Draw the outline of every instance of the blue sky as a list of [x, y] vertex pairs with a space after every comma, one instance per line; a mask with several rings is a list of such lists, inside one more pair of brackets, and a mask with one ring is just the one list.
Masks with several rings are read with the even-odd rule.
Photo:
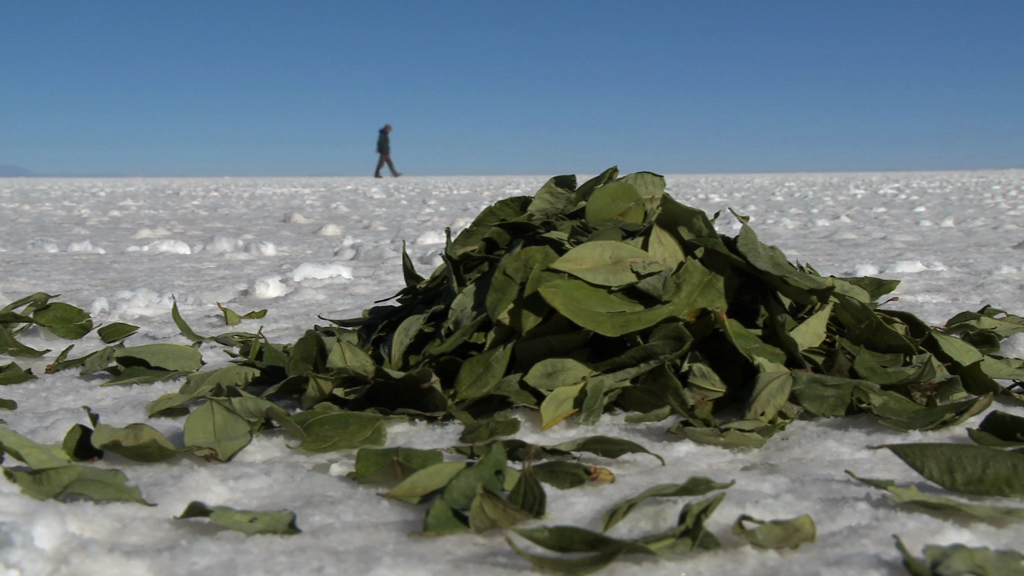
[[376, 130], [393, 123], [393, 156], [399, 170], [409, 175], [594, 173], [614, 164], [624, 171], [648, 170], [662, 173], [925, 170], [1024, 167], [1024, 1], [1016, 0], [826, 0], [604, 1], [598, 0], [440, 1], [31, 0], [0, 3], [0, 165], [16, 165], [40, 174], [209, 176], [368, 175], [374, 168]]

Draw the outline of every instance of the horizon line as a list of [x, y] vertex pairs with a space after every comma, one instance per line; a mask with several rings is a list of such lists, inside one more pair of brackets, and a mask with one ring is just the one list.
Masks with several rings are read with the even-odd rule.
[[[419, 175], [404, 173], [399, 177], [376, 178], [372, 175], [356, 174], [329, 173], [274, 175], [262, 174], [174, 175], [152, 174], [84, 173], [40, 174], [25, 170], [25, 173], [11, 174], [0, 173], [0, 179], [76, 179], [128, 179], [133, 178], [200, 179], [235, 178], [241, 179], [264, 178], [354, 178], [380, 179], [385, 181], [398, 180], [404, 178], [482, 177], [551, 177], [556, 175], [585, 174], [598, 174], [602, 171], [594, 172], [586, 171], [578, 172], [542, 173], [525, 172], [515, 173], [460, 173], [426, 174]], [[1002, 167], [921, 169], [914, 168], [886, 169], [857, 169], [835, 170], [823, 169], [801, 170], [747, 170], [725, 171], [659, 172], [651, 170], [640, 170], [640, 172], [650, 172], [665, 176], [714, 175], [806, 174], [860, 174], [883, 173], [929, 173], [952, 172], [988, 172], [1024, 170], [1024, 166], [1007, 166]]]

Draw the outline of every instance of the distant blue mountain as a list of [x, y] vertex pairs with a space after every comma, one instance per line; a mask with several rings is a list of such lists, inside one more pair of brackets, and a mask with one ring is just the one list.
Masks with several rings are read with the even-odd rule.
[[35, 176], [32, 172], [26, 169], [13, 165], [6, 165], [0, 164], [0, 177], [10, 177]]

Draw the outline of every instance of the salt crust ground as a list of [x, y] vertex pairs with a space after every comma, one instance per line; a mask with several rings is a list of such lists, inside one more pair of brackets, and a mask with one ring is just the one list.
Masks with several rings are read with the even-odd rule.
[[[400, 253], [403, 240], [422, 274], [437, 266], [446, 228], [461, 229], [484, 207], [503, 197], [534, 193], [545, 177], [404, 177], [400, 179], [0, 179], [0, 303], [42, 290], [87, 310], [100, 322], [126, 321], [143, 327], [130, 343], [184, 342], [169, 316], [173, 297], [197, 332], [223, 333], [217, 301], [239, 312], [267, 308], [268, 317], [239, 327], [287, 343], [324, 318], [350, 317], [401, 287]], [[0, 480], [0, 575], [331, 574], [526, 574], [532, 571], [496, 534], [425, 538], [408, 535], [418, 529], [422, 511], [377, 496], [378, 488], [357, 486], [343, 476], [354, 464], [351, 452], [309, 456], [290, 449], [285, 438], [271, 434], [258, 438], [227, 466], [188, 459], [146, 466], [110, 457], [100, 465], [121, 468], [156, 505], [37, 502], [21, 494], [15, 485]], [[566, 424], [541, 434], [533, 415], [525, 414], [524, 440], [552, 443], [585, 434], [609, 434], [631, 439], [666, 457], [667, 467], [647, 456], [595, 461], [617, 473], [617, 483], [551, 493], [548, 524], [570, 523], [597, 528], [606, 505], [659, 482], [681, 482], [693, 474], [736, 483], [710, 523], [724, 548], [671, 562], [634, 559], [611, 566], [603, 574], [699, 575], [750, 574], [857, 576], [903, 574], [891, 536], [898, 533], [914, 551], [927, 543], [1020, 548], [1021, 529], [897, 509], [843, 472], [915, 483], [919, 477], [889, 453], [868, 448], [888, 442], [967, 441], [963, 428], [926, 433], [894, 434], [866, 417], [796, 422], [759, 451], [730, 451], [677, 441], [663, 434], [664, 424], [635, 427], [612, 415], [591, 429]], [[913, 312], [932, 323], [987, 304], [1024, 314], [1024, 170], [981, 172], [668, 176], [669, 192], [679, 200], [711, 212], [723, 211], [719, 230], [732, 235], [738, 228], [727, 208], [749, 216], [761, 238], [825, 274], [882, 276], [904, 280], [891, 307]], [[12, 428], [40, 442], [58, 442], [73, 424], [85, 422], [85, 404], [114, 426], [144, 421], [146, 402], [181, 385], [177, 382], [112, 389], [69, 372], [1, 389], [0, 396], [18, 401], [18, 410], [0, 414]], [[302, 535], [250, 537], [175, 518], [190, 500], [249, 509], [288, 509], [297, 513]], [[810, 513], [818, 524], [818, 541], [794, 551], [768, 552], [745, 546], [727, 531], [740, 513], [768, 520]], [[391, 425], [388, 444], [434, 448], [456, 444], [459, 428], [411, 422]], [[654, 531], [671, 525], [681, 503], [647, 506], [615, 530], [621, 535]], [[66, 343], [34, 331], [26, 334], [26, 344], [55, 351], [38, 361], [17, 361], [38, 374]], [[148, 422], [175, 438], [180, 422], [158, 420]], [[203, 349], [210, 368], [228, 360], [214, 349]], [[96, 338], [76, 344], [75, 355], [97, 348]], [[1012, 341], [1006, 352], [1024, 354], [1024, 342]], [[1020, 406], [998, 407], [1024, 416]]]

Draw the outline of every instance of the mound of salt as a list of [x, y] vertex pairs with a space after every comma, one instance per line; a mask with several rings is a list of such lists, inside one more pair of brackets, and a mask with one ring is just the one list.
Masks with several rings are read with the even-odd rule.
[[250, 241], [245, 244], [244, 249], [244, 253], [256, 256], [273, 256], [277, 254], [277, 250], [275, 245], [268, 241]]
[[168, 253], [188, 255], [192, 253], [192, 249], [184, 242], [180, 240], [170, 239], [165, 239], [152, 242], [140, 249], [145, 252]]
[[322, 236], [339, 236], [344, 232], [338, 225], [332, 224], [325, 224], [318, 229], [315, 234]]
[[80, 242], [74, 242], [69, 245], [67, 251], [70, 252], [83, 253], [104, 254], [107, 252], [102, 248], [93, 246], [90, 241], [87, 239]]
[[295, 282], [299, 282], [309, 279], [325, 279], [339, 277], [346, 279], [353, 279], [352, 268], [339, 264], [325, 264], [311, 263], [307, 262], [300, 265], [292, 272], [292, 278]]
[[220, 235], [216, 235], [210, 238], [196, 249], [196, 252], [206, 252], [212, 254], [219, 254], [230, 253], [242, 249], [244, 243], [239, 239]]
[[446, 240], [445, 236], [442, 232], [434, 231], [429, 231], [420, 235], [415, 239], [414, 244], [419, 245], [443, 244]]
[[249, 291], [251, 295], [257, 298], [264, 299], [274, 298], [286, 295], [291, 292], [290, 288], [284, 284], [278, 276], [269, 276], [256, 279]]

